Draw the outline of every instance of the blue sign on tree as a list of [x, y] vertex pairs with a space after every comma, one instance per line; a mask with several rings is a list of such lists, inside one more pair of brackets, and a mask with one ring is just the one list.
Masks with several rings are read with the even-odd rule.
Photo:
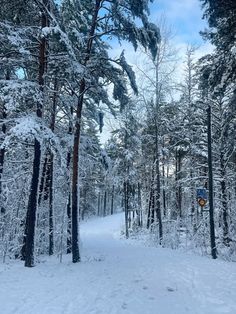
[[207, 192], [205, 188], [201, 188], [197, 189], [197, 199], [201, 198], [202, 199], [207, 200]]

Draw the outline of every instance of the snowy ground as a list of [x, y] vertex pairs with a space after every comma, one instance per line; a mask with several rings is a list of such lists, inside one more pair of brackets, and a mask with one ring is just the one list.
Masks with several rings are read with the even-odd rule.
[[120, 314], [210, 314], [225, 313], [236, 314], [236, 263], [231, 263], [218, 260], [214, 261], [208, 258], [190, 255], [168, 249], [144, 247], [140, 245], [134, 245], [124, 240], [119, 240], [118, 234], [121, 227], [123, 216], [119, 214], [112, 217], [102, 218], [83, 224], [81, 230], [83, 246], [83, 261], [79, 264], [72, 264], [67, 256], [61, 264], [54, 258], [48, 260], [31, 269], [25, 268], [19, 263], [0, 265], [0, 314]]

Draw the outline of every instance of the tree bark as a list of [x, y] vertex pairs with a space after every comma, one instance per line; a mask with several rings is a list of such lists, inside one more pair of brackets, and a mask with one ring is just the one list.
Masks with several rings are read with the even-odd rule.
[[193, 231], [195, 232], [197, 231], [196, 214], [196, 208], [195, 204], [196, 200], [196, 197], [194, 197], [194, 191], [195, 191], [194, 187], [193, 176], [193, 171], [192, 166], [191, 164], [190, 175], [191, 183], [190, 181], [191, 187], [191, 224], [193, 227]]
[[160, 202], [161, 192], [160, 172], [160, 161], [159, 146], [158, 131], [158, 127], [156, 123], [155, 128], [156, 132], [155, 133], [155, 146], [156, 144], [155, 151], [155, 158], [156, 182], [156, 193], [155, 197], [156, 205], [156, 213], [159, 226], [159, 243], [161, 246], [163, 235], [162, 217], [161, 210], [161, 206]]
[[72, 220], [72, 262], [75, 263], [80, 261], [79, 243], [78, 240], [79, 240], [78, 235], [78, 214], [79, 216], [78, 209], [78, 176], [79, 154], [80, 131], [81, 125], [81, 119], [83, 100], [83, 96], [82, 96], [85, 90], [85, 80], [83, 79], [81, 83], [80, 90], [80, 97], [78, 98], [82, 98], [79, 102], [78, 105], [76, 115], [76, 121], [74, 138], [73, 153], [73, 160], [72, 165], [73, 163], [72, 170], [73, 168], [72, 179], [72, 206], [71, 210], [72, 212], [71, 216]]
[[[66, 211], [67, 213], [67, 254], [70, 254], [72, 251], [72, 238], [71, 231], [72, 227], [71, 218], [71, 197], [70, 184], [69, 179], [71, 178], [68, 178], [68, 195]], [[70, 171], [71, 158], [71, 154], [72, 153], [68, 152], [67, 157], [67, 165], [68, 175]]]
[[[80, 84], [79, 95], [76, 113], [76, 120], [74, 134], [73, 156], [73, 160], [72, 165], [73, 163], [72, 188], [72, 262], [75, 263], [80, 261], [79, 243], [78, 232], [78, 218], [79, 214], [78, 203], [78, 177], [79, 155], [79, 148], [81, 128], [81, 121], [84, 96], [86, 89], [86, 83], [84, 78], [82, 78]], [[97, 25], [98, 13], [100, 8], [101, 0], [96, 0], [95, 6], [93, 14], [92, 23], [87, 44], [86, 55], [84, 63], [84, 66], [86, 66], [88, 61], [89, 61], [93, 43], [96, 26]]]
[[125, 235], [127, 239], [129, 238], [129, 234], [128, 221], [129, 217], [128, 216], [128, 209], [129, 211], [128, 204], [129, 200], [128, 199], [128, 183], [126, 180], [124, 183], [124, 198], [125, 220]]
[[[54, 170], [54, 156], [51, 150], [50, 155], [50, 161], [48, 166], [49, 168], [48, 180], [49, 182], [48, 186], [49, 206], [49, 255], [53, 255], [54, 251], [54, 224], [53, 219], [54, 215], [53, 210], [54, 205], [53, 203], [54, 197], [53, 190]], [[50, 128], [54, 134], [55, 129], [56, 117], [57, 102], [58, 82], [56, 76], [55, 78], [54, 85], [53, 102], [51, 118]]]
[[154, 117], [155, 135], [155, 154], [154, 152], [155, 168], [156, 175], [155, 202], [156, 202], [155, 206], [157, 218], [159, 225], [159, 244], [161, 244], [162, 243], [163, 233], [162, 218], [161, 207], [160, 199], [161, 195], [161, 188], [160, 163], [159, 142], [159, 128], [158, 130], [160, 118], [159, 120], [159, 117], [160, 113], [159, 113], [161, 98], [160, 88], [159, 73], [159, 66], [161, 61], [160, 58], [160, 52], [157, 53], [157, 54], [155, 66], [155, 97], [156, 95], [155, 104], [155, 113]]
[[164, 163], [163, 161], [162, 170], [162, 174], [163, 178], [162, 182], [163, 186], [162, 194], [163, 200], [163, 214], [165, 218], [166, 214], [166, 194], [165, 179], [165, 168]]
[[39, 190], [38, 205], [40, 205], [43, 197], [44, 200], [45, 198], [44, 194], [45, 192], [45, 188], [46, 180], [47, 174], [46, 176], [48, 161], [48, 157], [46, 154], [46, 156], [43, 163], [42, 172], [40, 181]]
[[207, 113], [208, 119], [207, 126], [208, 130], [207, 134], [208, 138], [208, 169], [209, 183], [208, 181], [209, 189], [209, 214], [210, 232], [210, 236], [211, 254], [213, 259], [216, 259], [217, 257], [216, 245], [215, 240], [215, 235], [214, 214], [213, 193], [213, 180], [212, 159], [212, 149], [211, 122], [211, 108], [212, 107], [208, 106]]
[[153, 196], [154, 194], [153, 187], [151, 187], [150, 192], [149, 200], [148, 209], [147, 226], [147, 229], [149, 229], [149, 228], [154, 222], [154, 206], [153, 202], [154, 200]]
[[177, 148], [176, 150], [176, 155], [175, 153], [176, 163], [175, 179], [176, 181], [176, 219], [177, 217], [181, 218], [182, 216], [182, 191], [180, 181], [181, 163], [181, 154], [179, 150]]
[[[68, 183], [68, 195], [66, 211], [67, 213], [67, 254], [73, 253], [72, 252], [72, 230], [71, 211], [71, 194], [70, 177], [71, 157], [71, 153], [70, 148], [67, 154], [67, 163]], [[68, 134], [71, 135], [72, 135], [73, 131], [73, 107], [71, 106], [70, 110], [69, 125]]]
[[142, 207], [141, 192], [141, 185], [139, 181], [138, 183], [138, 224], [141, 228], [142, 226]]
[[49, 168], [50, 166], [49, 181], [49, 255], [53, 255], [54, 251], [54, 234], [53, 211], [53, 177], [54, 161], [54, 157], [52, 153], [50, 155], [50, 161]]
[[114, 184], [112, 187], [111, 203], [111, 215], [115, 214], [114, 213]]
[[36, 220], [37, 200], [37, 195], [39, 174], [40, 164], [41, 153], [41, 149], [39, 141], [35, 138], [34, 149], [33, 174], [32, 177], [30, 192], [27, 210], [26, 221], [26, 227], [25, 232], [26, 230], [25, 239], [25, 266], [28, 267], [33, 267], [34, 265], [34, 247], [35, 225]]
[[107, 192], [105, 189], [104, 196], [103, 213], [104, 218], [106, 215], [107, 201]]
[[[41, 152], [40, 142], [35, 138], [34, 144], [34, 148], [33, 171], [29, 199], [27, 209], [26, 221], [26, 225], [25, 243], [22, 245], [25, 245], [25, 267], [34, 267], [34, 248], [35, 228], [37, 205], [38, 188]], [[44, 88], [44, 76], [46, 68], [46, 40], [44, 36], [40, 41], [39, 48], [39, 75], [38, 80], [41, 92], [43, 92]], [[41, 21], [41, 28], [48, 26], [48, 21], [46, 12], [42, 10]], [[42, 118], [42, 103], [37, 102], [37, 109], [36, 113], [38, 118]], [[49, 0], [42, 0], [45, 7], [49, 6]]]
[[[3, 171], [4, 161], [5, 153], [5, 149], [4, 147], [0, 149], [0, 211], [3, 215], [5, 213], [5, 209], [3, 205], [2, 196], [2, 179]], [[5, 106], [3, 106], [2, 113], [2, 120], [4, 121], [7, 117], [7, 114]], [[2, 127], [2, 133], [3, 137], [5, 137], [6, 131], [6, 124], [3, 122]], [[7, 71], [6, 76], [6, 80], [10, 80], [10, 71]]]
[[[3, 205], [2, 198], [2, 179], [3, 171], [4, 161], [5, 153], [5, 149], [4, 147], [0, 149], [0, 210], [3, 215], [5, 213], [5, 209]], [[7, 124], [3, 123], [2, 128], [2, 133], [4, 137], [6, 133], [6, 125]], [[3, 107], [2, 118], [4, 120], [5, 120], [7, 116], [6, 112], [5, 107]]]
[[97, 216], [100, 216], [100, 204], [101, 198], [101, 194], [99, 191], [98, 198], [98, 203]]
[[226, 177], [223, 153], [223, 151], [220, 156], [220, 163], [221, 175], [221, 179], [220, 186], [221, 184], [222, 203], [223, 221], [223, 241], [224, 245], [229, 246], [229, 235], [228, 216], [228, 207], [227, 196], [226, 181]]

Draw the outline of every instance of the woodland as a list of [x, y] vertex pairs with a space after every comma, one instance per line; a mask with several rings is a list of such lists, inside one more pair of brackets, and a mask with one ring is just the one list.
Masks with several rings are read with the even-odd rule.
[[[42, 256], [70, 256], [73, 264], [83, 260], [80, 243], [80, 223], [85, 220], [123, 213], [125, 222], [122, 232], [124, 238], [133, 238], [145, 234], [154, 246], [173, 249], [184, 248], [197, 254], [232, 261], [236, 260], [236, 44], [236, 0], [200, 0], [203, 18], [207, 21], [208, 28], [202, 31], [202, 37], [213, 46], [212, 51], [197, 59], [197, 47], [190, 46], [186, 49], [181, 80], [176, 80], [174, 73], [179, 65], [168, 27], [163, 20], [155, 23], [149, 19], [149, 6], [152, 0], [0, 0], [0, 258], [3, 263], [17, 260], [27, 267], [35, 267]], [[134, 65], [127, 61], [125, 50], [117, 56], [112, 53], [114, 42], [131, 44], [138, 55], [138, 64]], [[111, 125], [107, 140], [102, 139], [109, 119]]]

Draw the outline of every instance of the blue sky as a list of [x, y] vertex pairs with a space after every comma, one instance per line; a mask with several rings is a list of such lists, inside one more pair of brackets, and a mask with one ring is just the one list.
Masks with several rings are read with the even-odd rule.
[[[198, 48], [195, 53], [195, 58], [197, 59], [213, 51], [213, 48], [211, 44], [203, 40], [199, 32], [207, 28], [207, 22], [202, 19], [203, 12], [201, 8], [201, 4], [200, 0], [155, 0], [150, 6], [150, 20], [158, 26], [160, 19], [164, 18], [166, 27], [171, 29], [171, 47], [177, 51], [176, 57], [179, 59], [178, 64], [178, 70], [175, 74], [179, 81], [181, 81], [184, 67], [183, 63], [185, 59], [186, 51], [187, 47], [191, 45]], [[131, 64], [135, 66], [137, 59], [141, 57], [136, 53], [134, 51], [130, 43], [124, 42], [123, 41], [121, 46], [116, 40], [112, 40], [112, 48], [110, 52], [113, 57], [119, 55], [124, 48], [127, 61]]]
[[[210, 43], [204, 42], [199, 32], [207, 27], [206, 21], [202, 19], [203, 12], [201, 9], [201, 4], [199, 0], [155, 0], [153, 4], [150, 5], [150, 20], [157, 25], [161, 17], [164, 17], [167, 27], [170, 26], [173, 36], [171, 43], [176, 50], [178, 51], [177, 56], [179, 60], [175, 74], [177, 82], [181, 82], [183, 76], [185, 55], [187, 46], [192, 45], [198, 48], [195, 54], [196, 59], [197, 59], [206, 54], [211, 52], [213, 48]], [[112, 48], [110, 52], [112, 56], [118, 56], [124, 48], [127, 61], [135, 68], [136, 64], [141, 62], [139, 53], [135, 53], [131, 45], [126, 42], [122, 42], [122, 46], [113, 40], [112, 43]], [[109, 136], [110, 129], [114, 126], [114, 118], [109, 122], [106, 116], [106, 122], [109, 124], [105, 126], [101, 139], [103, 143]]]
[[[178, 56], [182, 59], [186, 52], [186, 46], [193, 45], [198, 48], [198, 49], [195, 55], [197, 59], [206, 54], [211, 52], [213, 48], [209, 42], [204, 42], [199, 32], [207, 28], [207, 22], [202, 19], [203, 12], [201, 9], [201, 4], [200, 0], [155, 0], [150, 6], [150, 20], [157, 25], [161, 17], [164, 17], [167, 27], [171, 28], [173, 37], [171, 41], [172, 45], [178, 50]], [[114, 52], [110, 53], [114, 56], [118, 56], [121, 51], [125, 49], [127, 60], [132, 63], [134, 59], [134, 52], [131, 46], [126, 42], [122, 42], [122, 48], [114, 39], [112, 46]]]
[[199, 45], [203, 44], [203, 40], [199, 34], [199, 31], [204, 29], [207, 25], [205, 20], [202, 20], [202, 15], [201, 4], [199, 0], [157, 0], [150, 6], [150, 10], [151, 14], [150, 17], [153, 22], [155, 22], [159, 19], [161, 15], [165, 16], [168, 24], [172, 26], [176, 39], [180, 42], [191, 44]]

